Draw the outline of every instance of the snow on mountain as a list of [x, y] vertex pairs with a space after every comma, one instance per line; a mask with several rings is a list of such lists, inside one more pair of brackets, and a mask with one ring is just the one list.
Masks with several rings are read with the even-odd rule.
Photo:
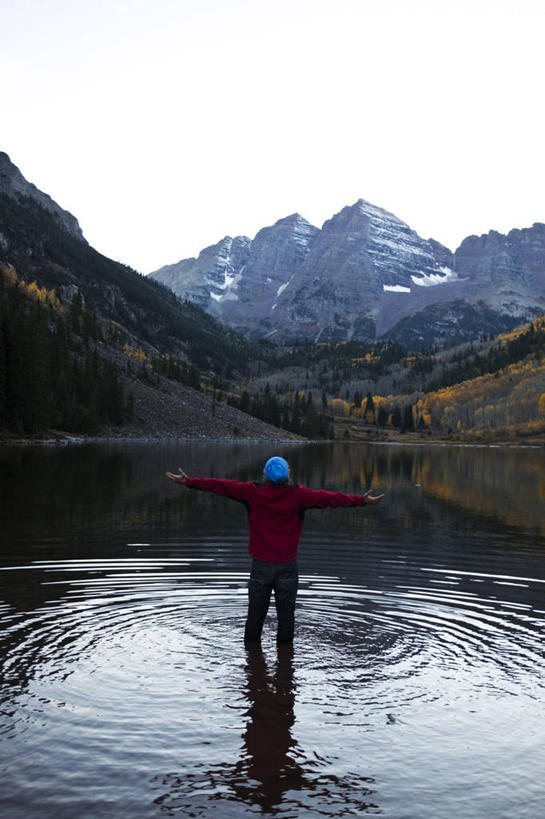
[[288, 288], [294, 271], [305, 257], [318, 230], [299, 214], [293, 214], [259, 231], [252, 241], [247, 237], [226, 237], [217, 244], [203, 250], [197, 259], [183, 260], [174, 265], [168, 265], [150, 275], [172, 288], [179, 296], [194, 301], [229, 325], [251, 332], [255, 325], [259, 324], [261, 317], [270, 313], [277, 298]]
[[[195, 301], [227, 325], [250, 336], [286, 340], [339, 341], [352, 338], [370, 341], [383, 336], [397, 337], [397, 324], [421, 313], [424, 326], [428, 309], [434, 305], [434, 322], [445, 305], [466, 303], [467, 309], [450, 311], [463, 323], [471, 312], [482, 314], [471, 305], [487, 304], [492, 315], [528, 318], [545, 311], [545, 225], [538, 223], [526, 230], [512, 232], [506, 237], [493, 231], [482, 237], [467, 237], [455, 254], [433, 239], [425, 240], [397, 216], [362, 199], [338, 212], [319, 229], [296, 213], [260, 230], [252, 241], [247, 237], [224, 238], [218, 244], [204, 249], [197, 259], [186, 259], [151, 273], [185, 299]], [[411, 341], [418, 337], [418, 319], [410, 321]], [[420, 337], [430, 339], [425, 327]]]

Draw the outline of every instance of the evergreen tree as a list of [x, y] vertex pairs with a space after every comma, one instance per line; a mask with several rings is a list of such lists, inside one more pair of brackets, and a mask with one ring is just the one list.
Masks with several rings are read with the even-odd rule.
[[6, 357], [6, 335], [5, 318], [0, 304], [0, 429], [4, 426], [6, 403], [6, 368], [7, 364]]
[[402, 419], [401, 430], [404, 431], [414, 431], [414, 427], [413, 410], [412, 405], [408, 405], [404, 407]]
[[133, 390], [130, 390], [127, 398], [125, 416], [126, 420], [130, 421], [134, 420], [135, 414], [135, 399]]
[[291, 431], [297, 434], [301, 432], [301, 412], [299, 394], [296, 390], [294, 395], [293, 406], [292, 410]]
[[366, 398], [366, 403], [365, 407], [364, 414], [366, 418], [371, 415], [374, 422], [375, 418], [375, 406], [372, 393], [369, 391]]
[[79, 289], [72, 299], [69, 316], [70, 316], [70, 323], [72, 332], [79, 334], [80, 330], [80, 322], [83, 309], [83, 299], [81, 291]]
[[325, 390], [326, 389], [322, 390], [322, 399], [321, 397], [322, 405], [322, 411], [327, 411], [328, 406], [327, 395]]
[[395, 405], [392, 414], [392, 426], [399, 428], [402, 426], [402, 416], [401, 411], [398, 405]]
[[241, 396], [240, 403], [240, 410], [246, 413], [250, 413], [251, 406], [250, 401], [250, 396], [247, 390], [244, 390]]
[[382, 404], [379, 407], [377, 415], [377, 424], [381, 427], [386, 426], [388, 419], [388, 415], [386, 410]]

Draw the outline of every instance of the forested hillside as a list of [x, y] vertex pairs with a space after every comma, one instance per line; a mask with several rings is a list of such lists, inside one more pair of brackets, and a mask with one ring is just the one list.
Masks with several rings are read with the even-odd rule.
[[[421, 356], [409, 356], [404, 362], [409, 372], [415, 370], [414, 389], [396, 394], [383, 395], [370, 393], [362, 400], [351, 406], [346, 402], [337, 402], [340, 414], [381, 426], [393, 426], [405, 431], [416, 430], [442, 436], [446, 435], [469, 440], [506, 440], [516, 438], [532, 439], [545, 436], [545, 319], [540, 318], [510, 333], [457, 350]], [[426, 369], [426, 360], [435, 374], [421, 384], [421, 371]]]
[[2, 237], [0, 260], [12, 266], [20, 279], [54, 291], [65, 307], [79, 290], [85, 309], [94, 311], [99, 317], [117, 322], [120, 332], [149, 349], [183, 356], [200, 369], [226, 370], [226, 376], [248, 360], [249, 344], [236, 334], [227, 330], [197, 307], [180, 301], [169, 289], [123, 265], [103, 256], [86, 243], [64, 230], [48, 212], [31, 199], [18, 200], [3, 194], [0, 198], [0, 233]]
[[415, 405], [416, 416], [424, 419], [425, 423], [431, 427], [461, 434], [490, 435], [497, 438], [528, 437], [545, 433], [545, 319], [540, 318], [516, 331], [501, 337], [487, 352], [473, 357], [472, 368], [480, 373], [471, 379], [455, 381], [451, 372], [450, 385], [436, 389], [430, 389]]
[[102, 331], [94, 313], [81, 310], [81, 301], [75, 298], [69, 310], [65, 311], [54, 291], [20, 282], [12, 269], [0, 265], [0, 430], [16, 432], [21, 435], [38, 434], [50, 429], [90, 433], [103, 424], [121, 425], [131, 419], [134, 411], [133, 396], [124, 390], [117, 365], [112, 359], [99, 353]]
[[[66, 231], [51, 214], [30, 198], [15, 199], [4, 194], [0, 195], [0, 434], [24, 436], [51, 433], [94, 433], [131, 424], [135, 411], [134, 390], [147, 407], [142, 407], [143, 425], [134, 425], [134, 435], [162, 430], [180, 434], [226, 433], [227, 428], [240, 435], [248, 425], [233, 411], [221, 421], [216, 407], [224, 393], [221, 388], [248, 374], [251, 360], [259, 360], [261, 349], [226, 329], [196, 306], [180, 302], [169, 289], [98, 253], [81, 238]], [[208, 394], [210, 398], [192, 398], [190, 392], [166, 395], [176, 383]], [[258, 426], [249, 425], [257, 437], [268, 434]], [[170, 423], [161, 408], [170, 402]]]
[[249, 387], [254, 408], [279, 418], [288, 426], [299, 418], [301, 407], [310, 407], [313, 415], [302, 427], [331, 431], [331, 417], [337, 434], [350, 437], [395, 431], [403, 433], [417, 431], [423, 435], [510, 439], [514, 437], [545, 435], [545, 319], [541, 318], [501, 336], [481, 338], [455, 348], [412, 353], [397, 343], [371, 345], [358, 342], [298, 346], [278, 348], [276, 361], [271, 361], [271, 368], [256, 375]]
[[0, 439], [39, 437], [64, 439], [68, 436], [87, 434], [121, 437], [262, 438], [284, 438], [288, 435], [223, 403], [217, 379], [208, 373], [201, 377], [195, 367], [176, 355], [146, 351], [128, 343], [117, 322], [106, 320], [84, 306], [78, 290], [67, 307], [61, 302], [56, 292], [18, 278], [13, 268], [0, 263]]

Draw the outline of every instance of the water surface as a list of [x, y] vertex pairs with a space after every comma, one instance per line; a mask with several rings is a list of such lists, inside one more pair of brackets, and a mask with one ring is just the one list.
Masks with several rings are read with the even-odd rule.
[[[545, 534], [543, 453], [540, 449], [386, 446], [347, 444], [287, 446], [167, 443], [0, 449], [1, 536], [0, 591], [1, 644], [0, 743], [2, 814], [11, 817], [239, 817], [260, 814], [293, 817], [381, 815], [403, 819], [447, 817], [537, 817], [541, 812], [545, 789], [538, 772], [545, 768], [544, 729]], [[387, 495], [379, 507], [308, 512], [300, 552], [301, 583], [294, 650], [276, 651], [273, 615], [267, 621], [262, 650], [247, 651], [242, 644], [248, 566], [245, 513], [240, 504], [171, 485], [164, 477], [165, 470], [183, 466], [189, 474], [254, 480], [271, 454], [282, 454], [292, 465], [295, 479], [310, 486], [361, 492], [370, 487]]]

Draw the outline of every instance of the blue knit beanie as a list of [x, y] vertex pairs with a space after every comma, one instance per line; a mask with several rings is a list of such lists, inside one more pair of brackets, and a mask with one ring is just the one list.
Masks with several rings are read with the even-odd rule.
[[265, 465], [264, 472], [265, 478], [273, 483], [282, 483], [287, 481], [289, 474], [289, 466], [284, 458], [276, 456], [269, 459]]

